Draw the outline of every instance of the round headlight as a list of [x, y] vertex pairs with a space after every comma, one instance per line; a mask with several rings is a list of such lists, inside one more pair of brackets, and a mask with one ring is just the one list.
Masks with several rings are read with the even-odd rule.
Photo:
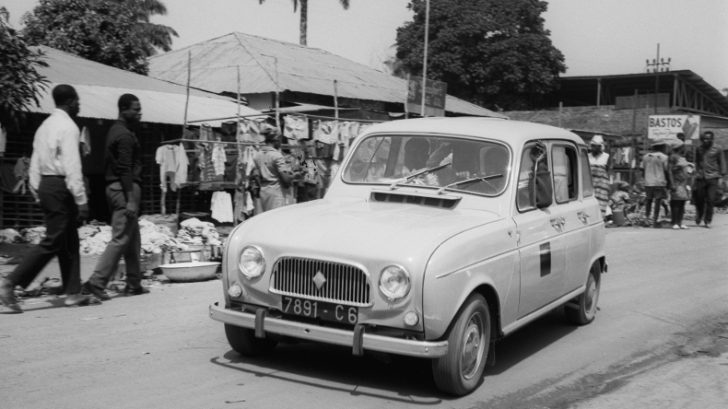
[[409, 293], [411, 285], [409, 274], [406, 270], [401, 267], [392, 265], [382, 270], [379, 281], [379, 288], [381, 292], [389, 301], [393, 302], [402, 299]]
[[262, 251], [256, 247], [252, 246], [247, 246], [241, 251], [238, 266], [239, 270], [246, 278], [251, 279], [258, 277], [265, 271], [265, 260]]

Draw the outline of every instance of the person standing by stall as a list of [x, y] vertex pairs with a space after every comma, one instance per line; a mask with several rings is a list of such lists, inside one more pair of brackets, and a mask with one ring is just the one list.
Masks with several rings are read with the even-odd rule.
[[590, 154], [588, 155], [594, 188], [595, 196], [599, 204], [603, 219], [611, 212], [609, 205], [609, 195], [610, 191], [609, 186], [609, 154], [605, 152], [605, 145], [602, 135], [596, 134], [590, 141]]
[[713, 210], [720, 178], [726, 175], [726, 165], [722, 151], [718, 147], [714, 146], [714, 134], [710, 131], [706, 131], [700, 137], [701, 145], [696, 149], [695, 156], [696, 174], [693, 188], [696, 211], [696, 225], [698, 226], [704, 221], [704, 228], [710, 228], [713, 216]]
[[671, 225], [673, 229], [687, 229], [688, 227], [683, 223], [683, 219], [685, 211], [685, 205], [690, 196], [690, 187], [689, 180], [694, 170], [693, 165], [686, 160], [684, 156], [685, 152], [685, 145], [681, 143], [673, 147], [673, 152], [670, 156], [669, 161], [669, 168], [670, 202]]
[[261, 207], [260, 211], [263, 212], [287, 205], [287, 195], [294, 177], [293, 172], [279, 149], [280, 145], [280, 133], [277, 128], [269, 127], [261, 132], [265, 139], [265, 145], [254, 156], [253, 160], [255, 167], [255, 177], [259, 178], [260, 184], [260, 203]]
[[79, 98], [75, 89], [71, 85], [61, 84], [53, 88], [52, 94], [56, 108], [50, 116], [46, 118], [35, 133], [29, 171], [29, 181], [31, 192], [43, 211], [46, 231], [44, 239], [28, 253], [18, 267], [4, 278], [0, 278], [0, 302], [14, 313], [21, 313], [22, 309], [17, 303], [13, 291], [16, 285], [28, 287], [53, 257], [57, 256], [62, 278], [63, 292], [67, 294], [64, 304], [70, 306], [88, 303], [89, 298], [81, 294], [79, 239], [77, 228], [78, 223], [89, 216], [89, 211], [83, 178], [79, 151], [80, 141], [80, 131], [74, 120], [80, 109]]
[[668, 175], [668, 157], [663, 151], [665, 144], [662, 142], [652, 144], [651, 149], [643, 158], [642, 166], [644, 174], [644, 183], [646, 196], [645, 201], [645, 213], [646, 221], [649, 222], [653, 201], [654, 203], [654, 214], [652, 223], [653, 227], [659, 227], [659, 215], [662, 204], [667, 195]]

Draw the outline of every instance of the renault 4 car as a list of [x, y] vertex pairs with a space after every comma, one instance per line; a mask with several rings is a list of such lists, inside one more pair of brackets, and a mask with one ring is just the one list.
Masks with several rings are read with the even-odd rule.
[[567, 319], [579, 326], [595, 319], [602, 275], [607, 269], [603, 220], [593, 189], [586, 146], [580, 137], [564, 129], [544, 125], [491, 118], [428, 118], [393, 121], [372, 126], [353, 142], [323, 199], [280, 208], [248, 219], [232, 231], [225, 246], [222, 277], [224, 301], [209, 306], [210, 318], [222, 322], [231, 348], [245, 356], [271, 352], [280, 340], [298, 339], [347, 346], [358, 356], [370, 350], [430, 359], [435, 385], [447, 394], [464, 395], [477, 388], [494, 353], [494, 343], [554, 309], [562, 308]]

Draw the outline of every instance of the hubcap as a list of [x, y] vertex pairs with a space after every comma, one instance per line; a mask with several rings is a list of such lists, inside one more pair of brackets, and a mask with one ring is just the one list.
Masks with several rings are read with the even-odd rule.
[[462, 376], [466, 379], [471, 379], [477, 372], [483, 357], [483, 353], [485, 346], [483, 338], [484, 327], [482, 318], [479, 314], [475, 314], [470, 319], [464, 333], [461, 360], [461, 370]]

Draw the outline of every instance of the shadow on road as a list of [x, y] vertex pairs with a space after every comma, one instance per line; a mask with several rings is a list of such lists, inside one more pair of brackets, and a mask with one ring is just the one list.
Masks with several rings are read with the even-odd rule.
[[[222, 356], [210, 359], [213, 364], [251, 374], [260, 377], [267, 377], [286, 382], [292, 382], [318, 388], [348, 392], [353, 396], [363, 395], [371, 397], [420, 405], [435, 405], [455, 398], [437, 392], [431, 376], [430, 360], [368, 352], [362, 357], [353, 356], [349, 348], [317, 343], [301, 342], [279, 345], [270, 355], [259, 357], [244, 357], [231, 350]], [[486, 369], [485, 383], [488, 376], [500, 375], [522, 360], [534, 354], [573, 331], [576, 327], [565, 323], [562, 312], [557, 310], [523, 328], [496, 345], [496, 365]]]

